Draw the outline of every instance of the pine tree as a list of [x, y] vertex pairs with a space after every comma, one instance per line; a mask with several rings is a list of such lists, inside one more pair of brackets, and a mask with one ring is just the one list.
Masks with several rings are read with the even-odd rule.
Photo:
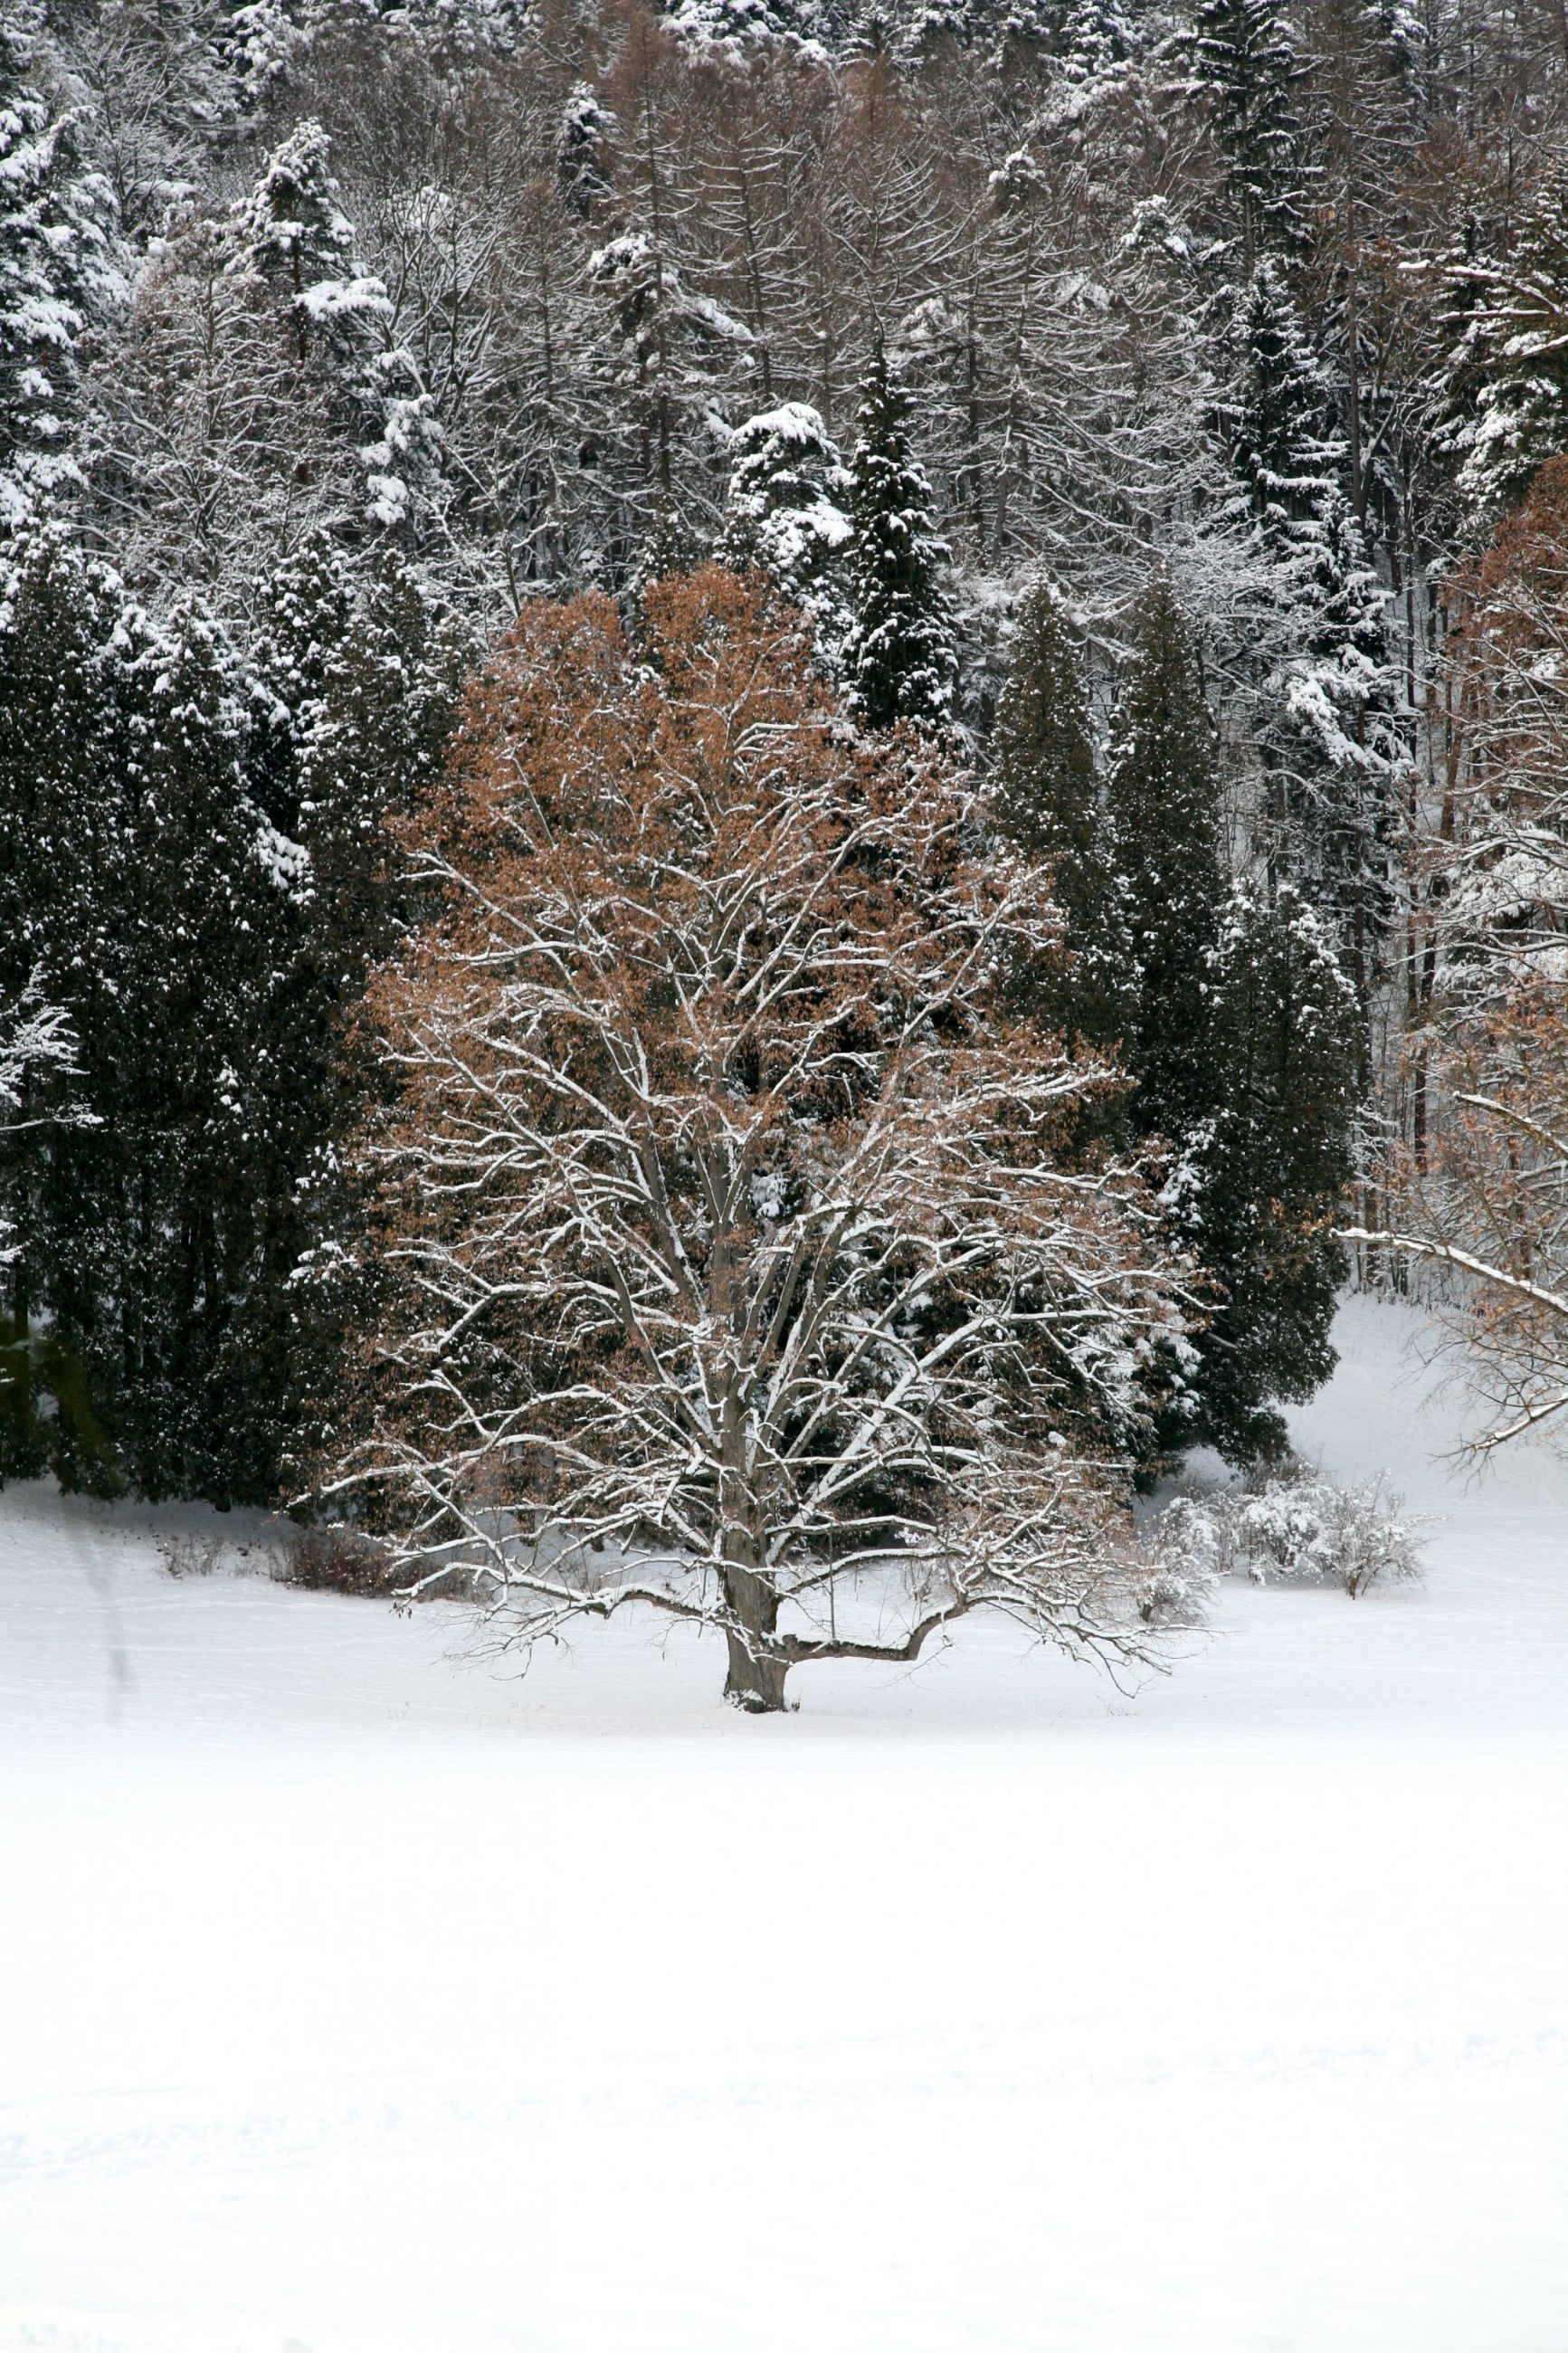
[[1287, 1440], [1275, 1399], [1303, 1401], [1326, 1379], [1335, 1362], [1329, 1334], [1344, 1265], [1331, 1226], [1351, 1177], [1362, 1026], [1353, 991], [1310, 907], [1287, 884], [1272, 907], [1239, 890], [1226, 906], [1210, 961], [1208, 1039], [1216, 1086], [1214, 1106], [1190, 1135], [1170, 1188], [1178, 1236], [1218, 1284], [1208, 1329], [1200, 1335], [1196, 1415], [1186, 1432], [1239, 1461], [1279, 1454]]
[[32, 503], [79, 480], [68, 438], [78, 393], [77, 343], [89, 309], [111, 290], [112, 274], [102, 219], [106, 193], [80, 164], [73, 118], [60, 111], [31, 79], [31, 46], [14, 14], [0, 17], [0, 530], [17, 524]]
[[453, 658], [426, 600], [390, 553], [355, 579], [327, 547], [307, 552], [280, 596], [256, 702], [261, 723], [250, 741], [251, 778], [262, 758], [273, 797], [268, 842], [291, 884], [274, 898], [270, 952], [250, 1050], [254, 1094], [252, 1187], [257, 1223], [250, 1281], [237, 1305], [221, 1375], [234, 1395], [246, 1387], [245, 1441], [274, 1479], [300, 1441], [301, 1416], [330, 1385], [332, 1337], [320, 1285], [300, 1278], [340, 1243], [353, 1207], [344, 1195], [335, 1147], [363, 1108], [371, 1079], [350, 1033], [371, 964], [391, 947], [402, 913], [387, 813], [414, 804], [432, 777], [450, 716]]
[[1531, 189], [1511, 253], [1506, 261], [1464, 261], [1450, 267], [1463, 327], [1449, 364], [1451, 396], [1457, 418], [1453, 438], [1465, 453], [1460, 480], [1475, 522], [1489, 527], [1522, 497], [1538, 468], [1546, 459], [1568, 451], [1568, 163], [1554, 157]]
[[1032, 857], [1051, 863], [1054, 898], [1065, 919], [1068, 966], [1036, 979], [1037, 1000], [1044, 1018], [1090, 1050], [1109, 1048], [1129, 1029], [1133, 1011], [1131, 944], [1116, 885], [1114, 847], [1100, 797], [1087, 696], [1062, 610], [1048, 588], [1040, 585], [1024, 601], [1012, 669], [999, 705], [994, 744], [997, 814], [1005, 832]]
[[733, 565], [755, 564], [814, 619], [819, 651], [829, 663], [836, 659], [850, 623], [844, 571], [854, 532], [845, 510], [851, 490], [850, 480], [818, 411], [804, 403], [788, 403], [749, 418], [731, 438], [724, 553]]
[[1244, 264], [1248, 276], [1265, 251], [1298, 251], [1304, 243], [1302, 128], [1298, 92], [1306, 73], [1279, 0], [1199, 0], [1194, 17], [1193, 56], [1198, 78], [1212, 92], [1217, 138], [1225, 162], [1229, 196], [1239, 216]]
[[[0, 594], [0, 1001], [16, 1007], [32, 992], [60, 1008], [78, 1041], [103, 1006], [104, 929], [120, 879], [115, 780], [114, 645], [123, 601], [110, 575], [87, 560], [64, 524], [28, 526], [13, 539]], [[19, 1101], [0, 1129], [0, 1227], [5, 1228], [5, 1310], [0, 1314], [0, 1479], [53, 1471], [66, 1486], [108, 1491], [116, 1483], [71, 1341], [55, 1324], [59, 1299], [58, 1232], [73, 1209], [72, 1167], [98, 1136], [67, 1136], [68, 1113], [93, 1107], [90, 1072], [66, 1090], [59, 1069], [26, 1071]]]
[[1208, 1039], [1209, 964], [1226, 890], [1217, 747], [1200, 674], [1195, 642], [1167, 581], [1160, 578], [1141, 597], [1133, 614], [1132, 648], [1115, 722], [1108, 774], [1108, 802], [1118, 848], [1138, 996], [1137, 1020], [1127, 1039], [1127, 1063], [1136, 1082], [1132, 1116], [1139, 1131], [1177, 1143], [1209, 1112], [1215, 1088]]
[[0, 1408], [14, 1452], [41, 1429], [61, 1476], [226, 1502], [271, 1502], [331, 1348], [312, 1292], [296, 1277], [346, 1206], [334, 1181], [333, 1145], [364, 1095], [345, 1039], [365, 972], [399, 918], [384, 813], [430, 775], [449, 704], [447, 662], [424, 603], [390, 560], [353, 581], [326, 542], [310, 546], [275, 591], [262, 674], [247, 673], [221, 638], [189, 607], [156, 625], [58, 528], [26, 540], [0, 607], [0, 989], [11, 1002], [32, 976], [70, 1020], [80, 1068], [69, 1089], [91, 1118], [63, 1118], [58, 1075], [29, 1102], [26, 1124], [0, 1136], [0, 1214], [13, 1249], [0, 1381], [20, 1363], [53, 1390], [51, 1414], [7, 1414], [22, 1393], [13, 1377]]
[[1326, 374], [1311, 345], [1284, 271], [1272, 257], [1263, 257], [1241, 295], [1236, 326], [1240, 383], [1228, 421], [1233, 460], [1257, 527], [1272, 554], [1289, 555], [1300, 546], [1300, 526], [1310, 522], [1336, 481], [1343, 453], [1342, 441], [1333, 433]]
[[1245, 291], [1238, 316], [1240, 383], [1229, 422], [1232, 455], [1261, 552], [1268, 563], [1275, 626], [1266, 642], [1262, 722], [1257, 733], [1270, 794], [1268, 850], [1272, 870], [1296, 876], [1353, 961], [1363, 1007], [1368, 1002], [1376, 941], [1388, 916], [1388, 797], [1397, 747], [1392, 737], [1393, 687], [1383, 628], [1384, 596], [1342, 480], [1347, 450], [1332, 419], [1329, 383], [1279, 263], [1266, 256]]
[[300, 365], [310, 369], [328, 390], [344, 433], [355, 442], [366, 469], [367, 512], [383, 527], [415, 526], [440, 501], [441, 442], [431, 403], [409, 353], [389, 338], [392, 305], [382, 280], [360, 269], [353, 227], [338, 203], [339, 186], [330, 169], [331, 143], [320, 122], [306, 120], [267, 159], [250, 193], [234, 210], [232, 231], [244, 259], [287, 303]]
[[951, 723], [957, 671], [954, 616], [945, 577], [946, 545], [935, 535], [930, 483], [912, 449], [908, 430], [909, 397], [892, 378], [879, 334], [862, 389], [851, 475], [853, 619], [844, 650], [844, 674], [853, 707], [868, 725], [881, 729], [904, 719], [927, 731], [940, 730]]
[[1344, 492], [1332, 489], [1321, 501], [1311, 525], [1305, 628], [1300, 654], [1286, 679], [1279, 748], [1294, 782], [1296, 841], [1300, 885], [1325, 921], [1352, 976], [1363, 1018], [1369, 1015], [1377, 960], [1393, 912], [1395, 790], [1403, 752], [1395, 723], [1396, 690], [1384, 625], [1384, 593], [1373, 572], [1360, 527]]

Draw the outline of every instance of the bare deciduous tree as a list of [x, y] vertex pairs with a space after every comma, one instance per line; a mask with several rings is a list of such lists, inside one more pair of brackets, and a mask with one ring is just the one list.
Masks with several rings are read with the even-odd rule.
[[1542, 467], [1529, 496], [1455, 586], [1457, 743], [1439, 836], [1431, 854], [1429, 1008], [1407, 1047], [1417, 1113], [1414, 1146], [1394, 1176], [1399, 1228], [1350, 1235], [1447, 1269], [1447, 1285], [1434, 1303], [1462, 1344], [1492, 1417], [1476, 1444], [1481, 1453], [1552, 1424], [1568, 1409], [1568, 459]]
[[712, 566], [647, 595], [645, 641], [630, 646], [605, 600], [531, 607], [471, 700], [461, 754], [416, 850], [442, 914], [380, 988], [379, 1011], [402, 1092], [369, 1146], [380, 1173], [379, 1310], [367, 1340], [374, 1421], [324, 1483], [340, 1506], [373, 1495], [413, 1581], [464, 1560], [493, 1594], [508, 1640], [524, 1644], [637, 1602], [727, 1637], [729, 1698], [755, 1711], [781, 1708], [790, 1667], [819, 1659], [914, 1660], [938, 1628], [988, 1606], [1074, 1651], [1115, 1659], [1144, 1651], [1118, 1539], [1126, 1453], [1182, 1344], [1178, 1285], [1140, 1176], [1073, 1151], [1079, 1110], [1113, 1074], [1075, 1064], [1005, 1008], [1019, 959], [1058, 952], [1043, 872], [991, 848], [974, 791], [913, 738], [857, 742], [815, 676], [800, 616]]

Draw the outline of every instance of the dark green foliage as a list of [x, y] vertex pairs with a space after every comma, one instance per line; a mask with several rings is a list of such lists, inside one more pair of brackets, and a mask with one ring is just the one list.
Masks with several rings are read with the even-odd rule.
[[994, 742], [997, 814], [1007, 835], [1033, 856], [1052, 861], [1054, 900], [1064, 916], [1068, 961], [1061, 970], [1031, 976], [1034, 998], [1043, 1019], [1090, 1050], [1106, 1050], [1121, 1039], [1134, 1018], [1135, 996], [1131, 985], [1131, 944], [1123, 917], [1109, 824], [1100, 804], [1087, 695], [1063, 615], [1048, 588], [1033, 590], [1021, 612], [1013, 667], [999, 706]]
[[934, 533], [931, 485], [912, 449], [908, 429], [909, 397], [891, 377], [879, 336], [862, 392], [858, 438], [851, 465], [850, 509], [855, 535], [851, 572], [853, 620], [844, 652], [844, 675], [853, 705], [868, 725], [883, 729], [903, 719], [927, 731], [940, 730], [951, 721], [957, 672], [954, 617], [945, 577], [947, 550]]
[[1342, 483], [1347, 451], [1331, 416], [1328, 382], [1280, 267], [1262, 260], [1239, 306], [1240, 396], [1229, 419], [1232, 457], [1263, 549], [1270, 559], [1281, 658], [1267, 684], [1258, 742], [1268, 781], [1267, 837], [1271, 870], [1292, 875], [1331, 925], [1366, 1007], [1379, 940], [1391, 913], [1388, 837], [1399, 747], [1392, 729], [1395, 696], [1383, 627], [1383, 598], [1353, 509]]
[[[368, 1082], [347, 1050], [347, 1029], [371, 960], [388, 944], [397, 913], [384, 812], [417, 791], [436, 755], [447, 709], [425, 606], [391, 567], [350, 585], [320, 547], [279, 587], [263, 674], [249, 676], [195, 612], [155, 628], [58, 535], [26, 548], [0, 628], [0, 989], [12, 1003], [30, 979], [70, 1018], [80, 1073], [48, 1078], [62, 1116], [41, 1096], [0, 1140], [0, 1210], [11, 1225], [12, 1419], [28, 1428], [27, 1387], [47, 1386], [72, 1444], [146, 1495], [202, 1494], [220, 1503], [272, 1501], [329, 1342], [312, 1323], [296, 1271], [340, 1212], [333, 1148]], [[91, 1124], [64, 1118], [66, 1094]]]
[[1335, 1360], [1329, 1336], [1343, 1260], [1331, 1226], [1352, 1172], [1350, 1139], [1356, 1105], [1362, 1025], [1355, 997], [1313, 912], [1287, 886], [1272, 908], [1240, 892], [1226, 908], [1211, 961], [1207, 1050], [1215, 1082], [1214, 1109], [1189, 1136], [1171, 1189], [1178, 1234], [1221, 1287], [1209, 1329], [1201, 1336], [1196, 1418], [1188, 1432], [1237, 1461], [1279, 1454], [1285, 1447], [1285, 1427], [1273, 1400], [1305, 1401], [1329, 1375]]
[[121, 1493], [124, 1481], [97, 1418], [88, 1374], [79, 1357], [57, 1333], [26, 1333], [12, 1317], [0, 1316], [0, 1482], [53, 1474], [62, 1490], [106, 1497]]
[[1296, 251], [1305, 245], [1303, 133], [1298, 93], [1306, 70], [1298, 54], [1284, 10], [1273, 0], [1199, 0], [1194, 17], [1193, 56], [1198, 77], [1212, 94], [1218, 142], [1226, 163], [1228, 192], [1241, 225], [1244, 261], [1248, 273], [1265, 250]]
[[1118, 853], [1137, 997], [1137, 1015], [1126, 1042], [1128, 1066], [1138, 1083], [1133, 1113], [1139, 1132], [1178, 1142], [1208, 1113], [1215, 1091], [1206, 1046], [1209, 963], [1226, 890], [1217, 749], [1192, 635], [1167, 582], [1157, 579], [1141, 599], [1133, 617], [1133, 649], [1114, 726], [1107, 792]]
[[1466, 454], [1460, 480], [1477, 520], [1489, 527], [1521, 499], [1542, 463], [1568, 450], [1568, 163], [1558, 154], [1542, 173], [1525, 205], [1511, 253], [1504, 259], [1455, 259], [1452, 267], [1455, 342], [1448, 370], [1453, 417], [1452, 439]]
[[1344, 449], [1332, 431], [1325, 372], [1311, 346], [1284, 272], [1273, 259], [1264, 258], [1241, 296], [1237, 328], [1240, 366], [1239, 396], [1227, 421], [1233, 462], [1266, 543], [1276, 550], [1289, 550], [1300, 525], [1310, 521], [1325, 494], [1332, 489]]
[[17, 523], [30, 504], [76, 477], [68, 438], [78, 395], [76, 345], [89, 302], [92, 282], [104, 269], [105, 244], [90, 186], [79, 158], [74, 121], [34, 78], [32, 50], [15, 11], [0, 15], [0, 532]]
[[1108, 780], [1123, 873], [1138, 1009], [1124, 1055], [1134, 1084], [1128, 1114], [1134, 1135], [1162, 1139], [1175, 1155], [1168, 1196], [1176, 1232], [1213, 1284], [1213, 1312], [1184, 1416], [1167, 1419], [1166, 1442], [1207, 1441], [1239, 1461], [1279, 1451], [1284, 1429], [1271, 1400], [1306, 1398], [1332, 1367], [1328, 1335], [1340, 1262], [1327, 1229], [1349, 1176], [1363, 1031], [1355, 997], [1313, 912], [1287, 886], [1272, 908], [1227, 889], [1215, 747], [1192, 637], [1166, 586], [1157, 582], [1142, 601]]

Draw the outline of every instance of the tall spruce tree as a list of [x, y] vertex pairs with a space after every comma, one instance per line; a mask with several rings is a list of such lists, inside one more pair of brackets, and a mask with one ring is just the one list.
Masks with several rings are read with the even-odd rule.
[[1268, 852], [1272, 872], [1294, 877], [1328, 921], [1353, 967], [1363, 1008], [1368, 1002], [1378, 940], [1390, 914], [1389, 806], [1397, 746], [1391, 732], [1394, 695], [1383, 626], [1384, 596], [1342, 480], [1347, 449], [1334, 421], [1327, 372], [1313, 350], [1285, 274], [1276, 260], [1265, 257], [1243, 294], [1238, 315], [1239, 386], [1229, 421], [1232, 457], [1270, 579], [1275, 627], [1267, 638], [1258, 744], [1268, 787]]
[[952, 722], [958, 668], [954, 614], [946, 579], [947, 548], [935, 533], [931, 484], [912, 448], [908, 427], [910, 397], [893, 378], [879, 332], [862, 390], [851, 470], [850, 509], [855, 535], [851, 572], [853, 617], [843, 655], [844, 677], [854, 709], [869, 726], [884, 729], [902, 719], [928, 731], [941, 730]]
[[1132, 1113], [1139, 1131], [1177, 1143], [1208, 1113], [1215, 1095], [1215, 1077], [1208, 1051], [1209, 963], [1226, 888], [1216, 737], [1204, 691], [1195, 641], [1167, 580], [1157, 578], [1140, 599], [1133, 615], [1132, 649], [1115, 719], [1107, 780], [1137, 993], [1137, 1017], [1127, 1039], [1127, 1061], [1137, 1084]]
[[57, 527], [25, 541], [0, 604], [0, 998], [12, 1003], [33, 979], [70, 1020], [80, 1066], [65, 1103], [61, 1075], [45, 1073], [25, 1121], [0, 1135], [0, 1213], [13, 1254], [0, 1368], [51, 1388], [50, 1409], [15, 1413], [16, 1378], [0, 1399], [1, 1472], [37, 1467], [37, 1431], [61, 1476], [225, 1503], [272, 1501], [331, 1345], [301, 1266], [335, 1234], [334, 1146], [366, 1083], [346, 1047], [353, 1003], [398, 914], [384, 812], [430, 773], [449, 699], [435, 683], [444, 660], [423, 601], [390, 561], [354, 582], [319, 543], [278, 586], [262, 675], [248, 672], [194, 608], [155, 624]]
[[33, 48], [16, 11], [0, 14], [0, 529], [18, 523], [31, 504], [77, 478], [69, 435], [78, 390], [76, 346], [89, 309], [110, 289], [112, 274], [104, 224], [107, 193], [81, 164], [73, 119], [48, 99], [33, 77]]
[[[35, 990], [63, 1008], [77, 1038], [115, 1009], [106, 987], [106, 934], [122, 869], [115, 768], [115, 652], [123, 601], [111, 574], [87, 560], [62, 522], [28, 527], [13, 538], [0, 588], [0, 1001], [15, 1007]], [[54, 1471], [63, 1484], [112, 1491], [117, 1480], [72, 1343], [58, 1328], [62, 1231], [78, 1229], [107, 1264], [113, 1250], [79, 1195], [81, 1155], [102, 1141], [99, 1133], [66, 1139], [71, 1104], [58, 1069], [26, 1072], [19, 1103], [0, 1131], [0, 1225], [5, 1229], [5, 1303], [0, 1336], [0, 1479]], [[81, 1096], [92, 1106], [90, 1072]]]
[[1476, 523], [1489, 528], [1522, 496], [1542, 462], [1568, 449], [1568, 162], [1556, 154], [1531, 189], [1507, 260], [1457, 260], [1450, 266], [1455, 292], [1456, 343], [1449, 364], [1454, 442], [1465, 451], [1460, 480]]
[[1238, 219], [1244, 266], [1248, 275], [1266, 251], [1299, 252], [1305, 244], [1303, 129], [1300, 93], [1307, 70], [1297, 50], [1287, 15], [1277, 0], [1199, 0], [1194, 15], [1193, 55], [1197, 76], [1212, 95], [1218, 143], [1225, 162], [1228, 195]]
[[1286, 1430], [1276, 1400], [1305, 1401], [1330, 1374], [1335, 1360], [1330, 1333], [1344, 1263], [1331, 1228], [1352, 1172], [1352, 1145], [1362, 1038], [1361, 1011], [1324, 927], [1289, 884], [1271, 907], [1247, 892], [1236, 892], [1225, 910], [1211, 959], [1206, 1050], [1215, 1082], [1213, 1106], [1190, 1134], [1169, 1191], [1178, 1236], [1218, 1284], [1208, 1328], [1201, 1336], [1195, 1417], [1186, 1430], [1237, 1461], [1275, 1457], [1286, 1450]]
[[1048, 586], [1033, 589], [1021, 611], [1012, 669], [1000, 702], [993, 744], [998, 818], [1005, 833], [1031, 854], [1053, 865], [1053, 896], [1065, 919], [1068, 962], [1062, 969], [1032, 976], [1031, 992], [1044, 1018], [1091, 1050], [1104, 1050], [1121, 1038], [1134, 1017], [1131, 944], [1116, 878], [1114, 841], [1100, 798], [1086, 690], [1066, 621]]
[[1288, 885], [1274, 907], [1229, 889], [1225, 854], [1216, 748], [1192, 635], [1165, 582], [1155, 581], [1136, 611], [1134, 647], [1116, 726], [1107, 786], [1121, 852], [1138, 1004], [1124, 1055], [1134, 1086], [1128, 1114], [1134, 1134], [1163, 1139], [1173, 1155], [1167, 1198], [1177, 1235], [1205, 1270], [1213, 1288], [1209, 1327], [1199, 1336], [1197, 1374], [1189, 1397], [1164, 1425], [1169, 1444], [1205, 1440], [1238, 1461], [1279, 1451], [1284, 1430], [1272, 1400], [1308, 1396], [1332, 1366], [1327, 1337], [1338, 1264], [1327, 1228], [1348, 1177], [1362, 1030], [1355, 997], [1313, 913]]
[[836, 663], [850, 622], [845, 574], [854, 531], [845, 510], [851, 491], [850, 478], [816, 408], [794, 401], [753, 416], [738, 427], [731, 442], [724, 554], [733, 564], [755, 564], [813, 617], [819, 650], [827, 662]]

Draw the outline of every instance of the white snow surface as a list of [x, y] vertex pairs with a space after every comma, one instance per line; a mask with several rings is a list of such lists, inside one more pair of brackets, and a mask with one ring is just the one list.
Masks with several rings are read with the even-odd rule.
[[1235, 1586], [1174, 1674], [1132, 1694], [980, 1625], [916, 1673], [828, 1664], [799, 1676], [800, 1713], [759, 1723], [722, 1710], [715, 1650], [616, 1627], [514, 1679], [458, 1658], [463, 1615], [292, 1592], [237, 1573], [174, 1582], [158, 1568], [148, 1514], [95, 1511], [28, 1488], [0, 1496], [0, 2348], [30, 2353], [1563, 2353], [1568, 2321], [1568, 1469], [1523, 1453], [1471, 1488], [1429, 1458], [1454, 1440], [1453, 1412], [1407, 1351], [1415, 1313], [1353, 1301], [1341, 1317], [1342, 1369], [1297, 1425], [1300, 1443], [1345, 1477], [1389, 1469], [1417, 1506], [1440, 1513], [1426, 1586], [1367, 1596]]

